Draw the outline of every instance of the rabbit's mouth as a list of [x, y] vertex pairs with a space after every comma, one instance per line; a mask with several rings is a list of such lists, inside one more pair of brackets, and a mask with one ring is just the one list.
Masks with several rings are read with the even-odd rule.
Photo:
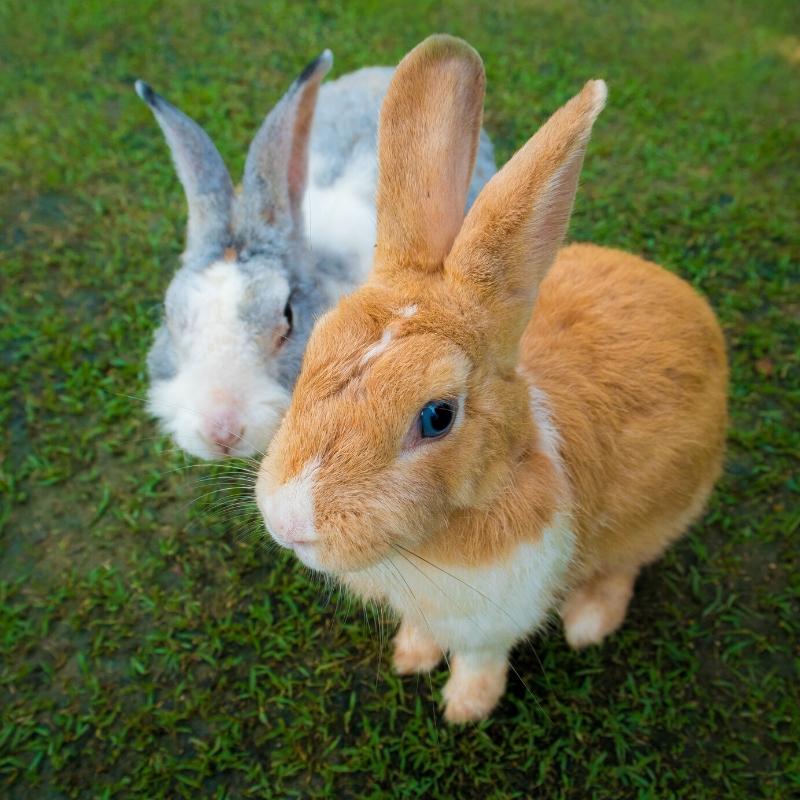
[[314, 516], [314, 488], [319, 464], [316, 460], [307, 464], [300, 473], [285, 483], [278, 485], [263, 467], [256, 484], [256, 500], [264, 521], [266, 529], [274, 541], [283, 548], [292, 550], [302, 563], [313, 569], [321, 569], [318, 546], [321, 538], [316, 528]]
[[297, 557], [305, 566], [317, 571], [325, 571], [320, 562], [317, 552], [316, 543], [299, 541], [301, 542], [293, 542], [285, 546], [292, 550]]
[[288, 391], [269, 376], [256, 374], [234, 375], [228, 369], [228, 380], [212, 383], [212, 377], [221, 370], [213, 365], [208, 370], [180, 370], [171, 380], [152, 382], [148, 395], [148, 411], [159, 420], [162, 430], [170, 436], [180, 448], [198, 458], [211, 461], [232, 457], [239, 458], [258, 457], [265, 451], [288, 404]]

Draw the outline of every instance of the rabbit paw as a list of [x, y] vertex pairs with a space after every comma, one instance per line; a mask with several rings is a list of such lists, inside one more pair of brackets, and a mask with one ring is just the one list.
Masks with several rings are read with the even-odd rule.
[[456, 656], [451, 662], [451, 675], [443, 690], [445, 704], [444, 719], [451, 724], [461, 724], [479, 721], [489, 716], [505, 691], [506, 683], [507, 665], [505, 660], [477, 667], [466, 664]]
[[393, 642], [393, 668], [395, 673], [399, 675], [405, 675], [417, 673], [426, 673], [432, 671], [440, 662], [443, 654], [441, 648], [428, 636], [422, 634], [407, 622], [402, 622]]
[[595, 577], [572, 592], [561, 609], [561, 615], [568, 644], [574, 649], [578, 649], [599, 643], [607, 636], [618, 628], [624, 620], [633, 589], [636, 574], [624, 573], [615, 573]]

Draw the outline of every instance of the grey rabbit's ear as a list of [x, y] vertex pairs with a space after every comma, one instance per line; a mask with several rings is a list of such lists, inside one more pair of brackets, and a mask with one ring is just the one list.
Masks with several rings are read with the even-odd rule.
[[244, 170], [241, 201], [244, 224], [253, 235], [265, 225], [291, 226], [293, 230], [302, 230], [302, 205], [307, 181], [309, 140], [319, 87], [334, 61], [330, 50], [326, 50], [306, 67], [272, 111], [267, 116], [249, 148]]
[[187, 238], [185, 256], [213, 253], [226, 246], [229, 236], [233, 188], [229, 174], [219, 153], [206, 132], [193, 120], [152, 90], [150, 86], [138, 79], [135, 84], [137, 95], [148, 104], [165, 136], [171, 151], [175, 167], [184, 189], [188, 205]]

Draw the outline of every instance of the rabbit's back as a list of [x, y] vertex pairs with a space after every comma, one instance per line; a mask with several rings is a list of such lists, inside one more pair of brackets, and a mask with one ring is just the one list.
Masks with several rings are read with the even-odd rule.
[[310, 175], [312, 184], [324, 188], [332, 185], [343, 176], [352, 162], [363, 159], [372, 167], [366, 184], [370, 184], [373, 194], [367, 199], [374, 203], [374, 189], [377, 177], [377, 132], [380, 107], [394, 71], [393, 67], [365, 67], [321, 86], [311, 139], [311, 166]]
[[726, 423], [727, 366], [723, 334], [709, 304], [686, 282], [660, 267], [628, 253], [582, 243], [564, 248], [540, 288], [537, 304], [522, 343], [522, 366], [534, 385], [547, 396], [561, 440], [561, 453], [572, 481], [579, 533], [587, 566], [652, 560], [697, 517], [721, 469]]
[[306, 234], [315, 258], [316, 293], [330, 306], [339, 296], [352, 290], [365, 279], [371, 265], [375, 238], [375, 195], [377, 180], [377, 129], [380, 106], [393, 71], [390, 67], [368, 67], [346, 75], [321, 87], [311, 135], [309, 161], [309, 181], [304, 203]]

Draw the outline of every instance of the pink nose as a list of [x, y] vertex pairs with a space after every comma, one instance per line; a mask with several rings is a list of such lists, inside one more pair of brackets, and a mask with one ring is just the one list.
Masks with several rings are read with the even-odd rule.
[[258, 504], [268, 530], [283, 546], [304, 545], [314, 543], [318, 538], [312, 518], [308, 517], [301, 509], [291, 507], [281, 503], [280, 492], [276, 495], [261, 492], [259, 486], [256, 492]]
[[227, 414], [214, 417], [208, 421], [205, 434], [207, 439], [222, 450], [225, 455], [229, 454], [232, 448], [242, 441], [244, 429], [238, 419], [233, 414]]
[[265, 509], [262, 505], [262, 512], [268, 530], [284, 545], [303, 544], [309, 544], [316, 540], [315, 531], [301, 516], [294, 514], [290, 511], [287, 513], [273, 507]]

